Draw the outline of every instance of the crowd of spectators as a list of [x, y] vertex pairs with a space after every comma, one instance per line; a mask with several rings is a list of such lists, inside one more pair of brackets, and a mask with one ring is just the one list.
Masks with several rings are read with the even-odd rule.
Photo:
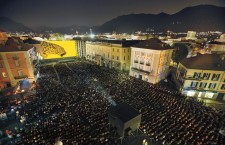
[[47, 65], [40, 67], [40, 76], [37, 81], [36, 94], [35, 98], [31, 101], [25, 103], [22, 107], [18, 109], [18, 119], [24, 119], [23, 123], [24, 129], [20, 131], [20, 139], [16, 144], [36, 144], [51, 145], [55, 143], [55, 138], [60, 138], [64, 145], [98, 145], [102, 144], [107, 145], [115, 145], [121, 143], [119, 137], [117, 137], [115, 129], [109, 125], [107, 112], [110, 106], [124, 102], [130, 105], [139, 111], [142, 115], [140, 130], [151, 140], [160, 144], [171, 145], [179, 144], [184, 145], [203, 145], [207, 144], [224, 145], [225, 137], [219, 131], [225, 127], [225, 112], [221, 110], [217, 110], [206, 106], [202, 102], [192, 98], [186, 98], [176, 91], [157, 85], [152, 84], [116, 71], [116, 70], [104, 68], [87, 62], [74, 62], [72, 63], [63, 63], [52, 65]]

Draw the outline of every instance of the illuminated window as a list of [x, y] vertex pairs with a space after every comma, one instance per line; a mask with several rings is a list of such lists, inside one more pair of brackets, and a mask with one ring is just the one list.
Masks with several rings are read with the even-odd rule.
[[201, 82], [199, 86], [199, 88], [206, 88], [207, 84], [208, 83], [202, 82]]
[[190, 87], [194, 88], [197, 87], [198, 83], [199, 82], [191, 82], [191, 83]]
[[135, 55], [140, 55], [140, 53], [141, 52], [135, 51]]
[[124, 54], [126, 51], [126, 49], [124, 49]]
[[147, 57], [150, 57], [152, 55], [149, 53], [147, 53]]
[[18, 66], [16, 67], [20, 66], [19, 60], [15, 60], [15, 66]]
[[144, 59], [145, 58], [141, 57], [140, 62], [140, 64], [144, 64]]
[[2, 72], [2, 75], [5, 79], [7, 76], [8, 75], [4, 72]]
[[24, 76], [23, 71], [21, 70], [19, 71], [18, 72], [19, 76], [22, 76], [20, 77]]
[[145, 81], [149, 82], [147, 81], [149, 80], [147, 74], [145, 77]]
[[210, 83], [208, 87], [210, 89], [215, 89], [216, 85], [216, 83]]
[[212, 79], [214, 81], [218, 81], [219, 80], [220, 74], [213, 74]]
[[125, 57], [124, 55], [124, 59], [125, 61]]
[[150, 60], [148, 58], [146, 61], [146, 66], [150, 66]]
[[187, 96], [191, 97], [195, 95], [195, 91], [188, 91], [187, 94]]
[[119, 60], [119, 56], [117, 56], [117, 60]]
[[206, 99], [207, 98], [213, 98], [214, 93], [208, 92], [205, 94]]
[[210, 73], [204, 73], [203, 75], [203, 79], [206, 80], [208, 80], [210, 76]]
[[225, 90], [225, 85], [224, 83], [221, 87], [222, 90]]
[[194, 72], [193, 78], [200, 78], [201, 74], [201, 73]]
[[202, 93], [203, 92], [199, 92], [198, 97], [201, 97]]
[[114, 53], [114, 49], [113, 47], [113, 51]]

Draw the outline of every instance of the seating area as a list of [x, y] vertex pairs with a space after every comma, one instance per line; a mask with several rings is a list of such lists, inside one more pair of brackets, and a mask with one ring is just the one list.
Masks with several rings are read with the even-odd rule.
[[18, 120], [24, 119], [23, 126], [25, 127], [19, 131], [20, 138], [15, 144], [22, 145], [20, 144], [50, 145], [54, 144], [56, 138], [60, 138], [64, 145], [116, 145], [121, 143], [116, 133], [115, 129], [110, 126], [108, 119], [107, 112], [110, 106], [115, 104], [124, 102], [138, 110], [142, 115], [142, 119], [140, 129], [149, 139], [158, 144], [170, 145], [174, 145], [178, 144], [183, 145], [223, 145], [225, 141], [225, 137], [218, 132], [225, 127], [225, 112], [221, 110], [217, 110], [206, 106], [202, 102], [192, 98], [186, 98], [176, 91], [169, 89], [165, 86], [155, 85], [149, 83], [116, 71], [116, 70], [104, 68], [88, 62], [69, 62], [52, 65], [40, 66], [40, 76], [37, 81], [36, 96], [30, 101], [24, 103], [18, 110]]

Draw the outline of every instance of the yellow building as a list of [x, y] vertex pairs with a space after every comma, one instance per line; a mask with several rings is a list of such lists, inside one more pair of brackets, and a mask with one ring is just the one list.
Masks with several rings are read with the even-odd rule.
[[131, 60], [130, 75], [132, 76], [140, 79], [154, 84], [166, 78], [168, 74], [169, 70], [169, 63], [170, 65], [173, 50], [170, 46], [166, 44], [161, 42], [159, 39], [153, 38], [152, 39], [141, 42], [131, 47], [132, 49], [131, 56]]
[[225, 91], [225, 61], [220, 55], [216, 54], [205, 54], [203, 55], [199, 54], [195, 57], [187, 58], [182, 61], [178, 66], [176, 75], [177, 77], [177, 84], [184, 95], [202, 98], [208, 98], [212, 99], [225, 100], [225, 95], [224, 97]]
[[97, 42], [90, 41], [86, 42], [86, 58], [91, 61], [101, 66], [104, 66], [109, 68], [113, 68], [121, 70], [129, 71], [130, 65], [130, 59], [131, 53], [130, 46], [138, 42], [139, 41], [113, 41]]

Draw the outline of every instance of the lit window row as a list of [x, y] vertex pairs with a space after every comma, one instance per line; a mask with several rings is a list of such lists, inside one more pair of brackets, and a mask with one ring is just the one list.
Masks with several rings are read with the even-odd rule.
[[[203, 74], [196, 72], [194, 72], [193, 78], [200, 79], [209, 80], [209, 79], [211, 75], [211, 73], [203, 73]], [[218, 81], [220, 77], [220, 74], [213, 74], [211, 80], [216, 81]]]
[[208, 87], [207, 86], [208, 83], [202, 82], [198, 83], [200, 82], [197, 82], [193, 81], [192, 83], [191, 81], [190, 87], [195, 88], [197, 88], [208, 89], [206, 88], [211, 89], [215, 89], [217, 84], [218, 83], [209, 83]]

